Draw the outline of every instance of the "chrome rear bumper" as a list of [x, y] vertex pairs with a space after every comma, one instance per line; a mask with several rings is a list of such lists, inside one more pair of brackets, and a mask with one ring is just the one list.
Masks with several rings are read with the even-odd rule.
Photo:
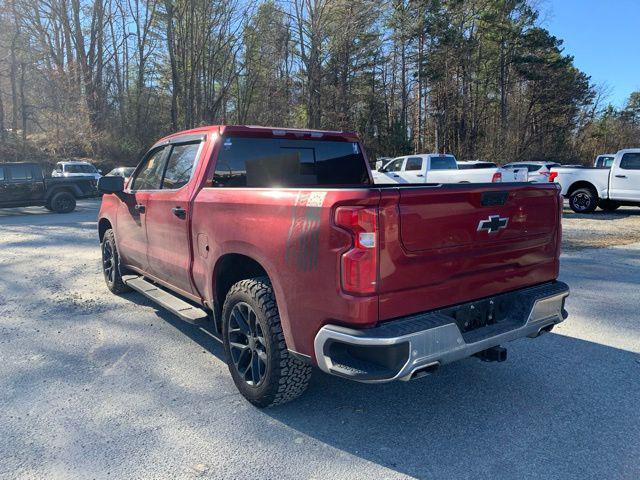
[[[535, 337], [564, 320], [568, 316], [563, 306], [570, 288], [562, 282], [552, 282], [485, 299], [391, 321], [374, 328], [357, 330], [334, 325], [327, 325], [321, 328], [315, 338], [314, 346], [317, 365], [325, 372], [363, 382], [386, 382], [398, 379], [409, 380], [417, 373], [464, 358], [498, 345], [523, 337]], [[479, 328], [464, 331], [460, 327], [460, 315], [476, 308], [487, 308], [487, 304], [509, 305], [508, 312], [497, 322]]]

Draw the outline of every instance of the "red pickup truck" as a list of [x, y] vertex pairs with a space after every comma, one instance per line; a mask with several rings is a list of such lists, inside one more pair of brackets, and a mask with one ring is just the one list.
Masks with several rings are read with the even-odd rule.
[[507, 352], [499, 345], [524, 336], [535, 337], [566, 319], [567, 284], [557, 281], [561, 235], [561, 199], [557, 185], [520, 183], [468, 184], [374, 185], [362, 145], [354, 133], [239, 126], [210, 126], [179, 133], [160, 140], [150, 149], [125, 185], [123, 177], [102, 177], [98, 186], [104, 194], [98, 222], [105, 281], [114, 294], [136, 289], [188, 322], [210, 322], [221, 334], [231, 375], [240, 392], [252, 403], [261, 407], [287, 402], [305, 391], [313, 365], [330, 374], [365, 382], [414, 379], [432, 372], [443, 364], [474, 355], [486, 361], [504, 361]]

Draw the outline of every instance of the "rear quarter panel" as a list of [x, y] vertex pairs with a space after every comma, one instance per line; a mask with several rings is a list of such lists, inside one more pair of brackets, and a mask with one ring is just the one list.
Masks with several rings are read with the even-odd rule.
[[194, 256], [193, 277], [196, 286], [208, 302], [213, 303], [215, 289], [214, 274], [218, 261], [226, 254], [242, 254], [255, 260], [265, 269], [273, 284], [287, 345], [290, 349], [309, 356], [313, 355], [313, 340], [318, 329], [326, 323], [370, 326], [378, 321], [378, 296], [354, 297], [343, 294], [340, 288], [340, 254], [351, 245], [351, 235], [333, 225], [333, 212], [337, 205], [377, 205], [380, 193], [375, 189], [271, 189], [249, 188], [204, 188], [198, 194], [193, 205], [192, 219]]

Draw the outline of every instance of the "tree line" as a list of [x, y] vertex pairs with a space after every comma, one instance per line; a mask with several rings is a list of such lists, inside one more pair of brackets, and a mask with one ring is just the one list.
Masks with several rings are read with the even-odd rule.
[[623, 108], [608, 106], [606, 88], [593, 84], [563, 51], [562, 41], [541, 27], [535, 2], [522, 0], [70, 0], [0, 0], [0, 155], [4, 161], [37, 154], [55, 158], [90, 156], [110, 163], [135, 164], [138, 157], [155, 139], [170, 132], [206, 124], [247, 124], [353, 130], [359, 132], [371, 156], [391, 156], [416, 152], [451, 152], [460, 158], [496, 161], [537, 160], [589, 163], [597, 154], [640, 145], [640, 91], [632, 94]]

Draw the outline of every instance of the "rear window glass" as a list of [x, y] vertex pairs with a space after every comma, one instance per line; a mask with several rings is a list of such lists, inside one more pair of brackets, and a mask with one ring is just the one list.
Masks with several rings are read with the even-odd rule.
[[450, 156], [439, 156], [435, 157], [431, 157], [431, 170], [442, 170], [457, 169], [457, 163], [454, 157]]
[[405, 169], [407, 171], [418, 171], [422, 169], [422, 158], [417, 157], [408, 158]]
[[225, 187], [286, 187], [352, 185], [371, 184], [363, 155], [358, 144], [354, 142], [295, 140], [273, 138], [227, 137], [221, 140], [222, 144], [216, 165], [212, 186]]
[[630, 170], [640, 170], [640, 153], [625, 153], [621, 159], [620, 168]]

